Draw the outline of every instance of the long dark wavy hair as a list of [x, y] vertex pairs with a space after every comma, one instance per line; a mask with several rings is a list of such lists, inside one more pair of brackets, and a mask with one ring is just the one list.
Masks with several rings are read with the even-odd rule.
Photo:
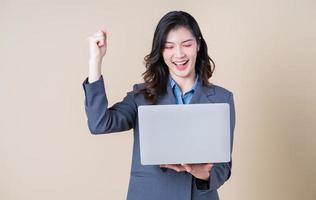
[[209, 57], [207, 45], [203, 37], [197, 22], [191, 15], [185, 12], [181, 11], [171, 11], [161, 18], [156, 28], [153, 39], [151, 52], [144, 57], [146, 70], [143, 74], [142, 73], [146, 88], [140, 92], [144, 93], [146, 99], [153, 104], [156, 104], [160, 96], [166, 93], [168, 81], [169, 73], [168, 67], [164, 61], [162, 53], [163, 52], [167, 36], [170, 30], [179, 28], [180, 27], [185, 27], [192, 33], [196, 40], [199, 46], [199, 49], [197, 55], [195, 67], [196, 74], [199, 76], [201, 83], [205, 86], [209, 86], [210, 84], [208, 80], [212, 75], [215, 68], [215, 64], [213, 60]]

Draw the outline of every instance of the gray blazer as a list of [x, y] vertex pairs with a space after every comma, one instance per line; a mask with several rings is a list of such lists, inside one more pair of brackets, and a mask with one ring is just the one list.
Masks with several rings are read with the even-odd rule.
[[[143, 95], [137, 92], [144, 87], [144, 84], [135, 84], [132, 91], [127, 93], [126, 97], [122, 101], [115, 104], [109, 108], [104, 86], [103, 78], [97, 81], [89, 84], [87, 79], [83, 82], [83, 86], [85, 93], [85, 109], [88, 120], [88, 126], [92, 134], [100, 134], [124, 131], [133, 128], [134, 132], [133, 154], [132, 158], [131, 171], [127, 196], [127, 200], [215, 200], [219, 199], [217, 189], [229, 179], [231, 172], [232, 163], [216, 163], [210, 171], [209, 186], [209, 190], [199, 190], [196, 186], [195, 179], [190, 173], [184, 172], [177, 172], [171, 169], [163, 170], [158, 166], [141, 166], [140, 159], [139, 132], [138, 128], [137, 107], [148, 104]], [[231, 116], [231, 147], [233, 144], [233, 135], [235, 124], [235, 113], [233, 95], [230, 91], [215, 85], [204, 87], [199, 83], [190, 103], [194, 104], [199, 103], [229, 103]], [[176, 104], [175, 98], [169, 86], [166, 94], [159, 99], [158, 105], [169, 104]]]

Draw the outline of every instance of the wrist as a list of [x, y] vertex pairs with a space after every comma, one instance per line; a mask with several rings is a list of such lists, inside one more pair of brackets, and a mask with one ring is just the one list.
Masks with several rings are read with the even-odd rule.
[[207, 181], [208, 180], [210, 176], [209, 171], [205, 176], [197, 177], [196, 178]]
[[88, 78], [89, 83], [91, 83], [96, 81], [100, 79], [101, 73], [101, 63], [97, 60], [91, 59], [93, 60], [89, 60], [89, 80]]
[[89, 61], [89, 68], [92, 69], [97, 69], [101, 68], [102, 60], [97, 58], [90, 58]]

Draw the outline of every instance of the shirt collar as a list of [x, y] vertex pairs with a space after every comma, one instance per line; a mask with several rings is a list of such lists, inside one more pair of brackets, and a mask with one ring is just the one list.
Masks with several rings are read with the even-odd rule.
[[[197, 86], [199, 79], [198, 81], [199, 77], [200, 76], [196, 75], [195, 81], [193, 86], [192, 87], [188, 92], [192, 92], [190, 91], [194, 92], [196, 90]], [[170, 75], [169, 76], [169, 84], [173, 90], [176, 85], [179, 89], [179, 87], [178, 84], [174, 81]]]

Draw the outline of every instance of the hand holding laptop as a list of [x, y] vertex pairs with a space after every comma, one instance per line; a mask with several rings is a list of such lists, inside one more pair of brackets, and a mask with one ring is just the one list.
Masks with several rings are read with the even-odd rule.
[[187, 171], [187, 172], [192, 174], [195, 177], [199, 179], [206, 180], [209, 178], [209, 171], [212, 169], [213, 165], [214, 164], [208, 163], [204, 163], [200, 164], [164, 164], [159, 166], [162, 167], [172, 169], [178, 172], [180, 172]]

